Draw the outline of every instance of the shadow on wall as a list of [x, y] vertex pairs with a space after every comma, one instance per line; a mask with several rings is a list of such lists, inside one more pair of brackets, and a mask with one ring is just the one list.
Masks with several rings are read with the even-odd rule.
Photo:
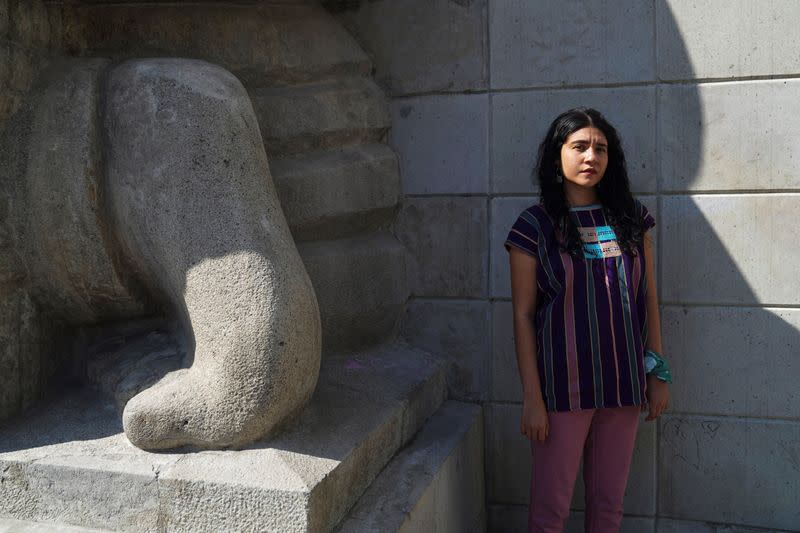
[[[659, 479], [658, 496], [660, 512], [675, 517], [790, 529], [800, 523], [800, 516], [789, 508], [799, 495], [783, 492], [788, 472], [797, 471], [800, 445], [769, 419], [797, 420], [800, 406], [794, 382], [800, 371], [796, 350], [800, 345], [800, 333], [789, 309], [769, 309], [761, 306], [796, 304], [798, 283], [791, 273], [787, 238], [780, 238], [777, 224], [796, 213], [796, 199], [744, 193], [728, 194], [719, 191], [769, 188], [774, 176], [755, 176], [762, 169], [778, 172], [772, 161], [758, 162], [773, 155], [750, 148], [764, 144], [759, 124], [768, 125], [767, 106], [746, 86], [755, 82], [696, 85], [695, 70], [668, 1], [657, 0], [658, 32], [657, 146], [656, 153], [659, 181], [659, 230], [660, 288], [664, 345], [675, 372], [671, 415], [660, 421]], [[732, 488], [760, 486], [754, 496], [732, 496]], [[756, 445], [758, 433], [775, 443]], [[702, 415], [730, 415], [744, 418], [714, 419]]]

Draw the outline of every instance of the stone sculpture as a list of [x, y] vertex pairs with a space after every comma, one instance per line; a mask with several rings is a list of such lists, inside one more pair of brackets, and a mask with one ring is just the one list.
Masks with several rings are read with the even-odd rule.
[[[132, 444], [151, 451], [188, 445], [200, 448], [239, 447], [268, 434], [308, 402], [316, 383], [320, 366], [321, 330], [317, 301], [275, 193], [257, 121], [245, 89], [229, 71], [202, 61], [174, 59], [133, 60], [112, 66], [104, 59], [66, 61], [47, 70], [29, 113], [16, 118], [6, 138], [0, 184], [0, 225], [13, 245], [3, 261], [15, 263], [14, 285], [3, 286], [9, 296], [0, 307], [0, 315], [13, 315], [9, 302], [25, 302], [27, 317], [0, 334], [15, 342], [26, 369], [50, 364], [41, 345], [29, 341], [54, 336], [58, 323], [68, 327], [161, 314], [171, 317], [194, 355], [192, 366], [172, 372], [128, 401], [123, 413], [123, 427]], [[22, 409], [47, 372], [19, 370], [0, 375], [0, 388], [10, 392], [0, 396], [0, 416]]]

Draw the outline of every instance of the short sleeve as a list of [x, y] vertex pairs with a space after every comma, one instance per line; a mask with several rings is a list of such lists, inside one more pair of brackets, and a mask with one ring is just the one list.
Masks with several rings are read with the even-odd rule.
[[506, 250], [510, 251], [511, 247], [519, 249], [535, 257], [538, 257], [538, 243], [540, 238], [538, 224], [534, 215], [530, 210], [526, 210], [519, 216], [509, 232], [505, 244]]
[[650, 229], [656, 225], [655, 219], [643, 203], [636, 199], [636, 205], [640, 220], [642, 221], [644, 232]]

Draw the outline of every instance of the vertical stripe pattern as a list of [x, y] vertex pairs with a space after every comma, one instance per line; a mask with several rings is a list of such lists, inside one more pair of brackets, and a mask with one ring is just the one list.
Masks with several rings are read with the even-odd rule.
[[[513, 247], [537, 258], [537, 307], [535, 319], [539, 371], [543, 397], [549, 411], [569, 411], [594, 408], [639, 405], [644, 402], [645, 381], [643, 355], [646, 338], [646, 296], [647, 292], [643, 250], [640, 246], [636, 254], [619, 253], [613, 228], [608, 223], [601, 206], [597, 205], [574, 209], [571, 213], [585, 246], [583, 256], [575, 257], [560, 250], [553, 221], [541, 205], [533, 205], [520, 215], [509, 232], [505, 245], [507, 249]], [[655, 225], [655, 220], [637, 200], [637, 208], [644, 227], [648, 229]]]

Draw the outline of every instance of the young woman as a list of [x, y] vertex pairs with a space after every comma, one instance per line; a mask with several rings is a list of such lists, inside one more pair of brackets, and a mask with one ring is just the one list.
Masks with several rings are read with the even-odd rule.
[[597, 110], [577, 107], [556, 117], [540, 146], [536, 171], [541, 191], [541, 203], [526, 209], [515, 222], [505, 244], [510, 257], [515, 346], [524, 395], [520, 431], [532, 441], [533, 466], [529, 518], [529, 532], [561, 532], [567, 517], [580, 460], [583, 455], [586, 493], [586, 532], [618, 532], [622, 515], [622, 504], [640, 412], [648, 408], [647, 421], [656, 419], [668, 407], [670, 374], [662, 353], [651, 231], [656, 222], [644, 206], [631, 196], [623, 150], [617, 132]]

